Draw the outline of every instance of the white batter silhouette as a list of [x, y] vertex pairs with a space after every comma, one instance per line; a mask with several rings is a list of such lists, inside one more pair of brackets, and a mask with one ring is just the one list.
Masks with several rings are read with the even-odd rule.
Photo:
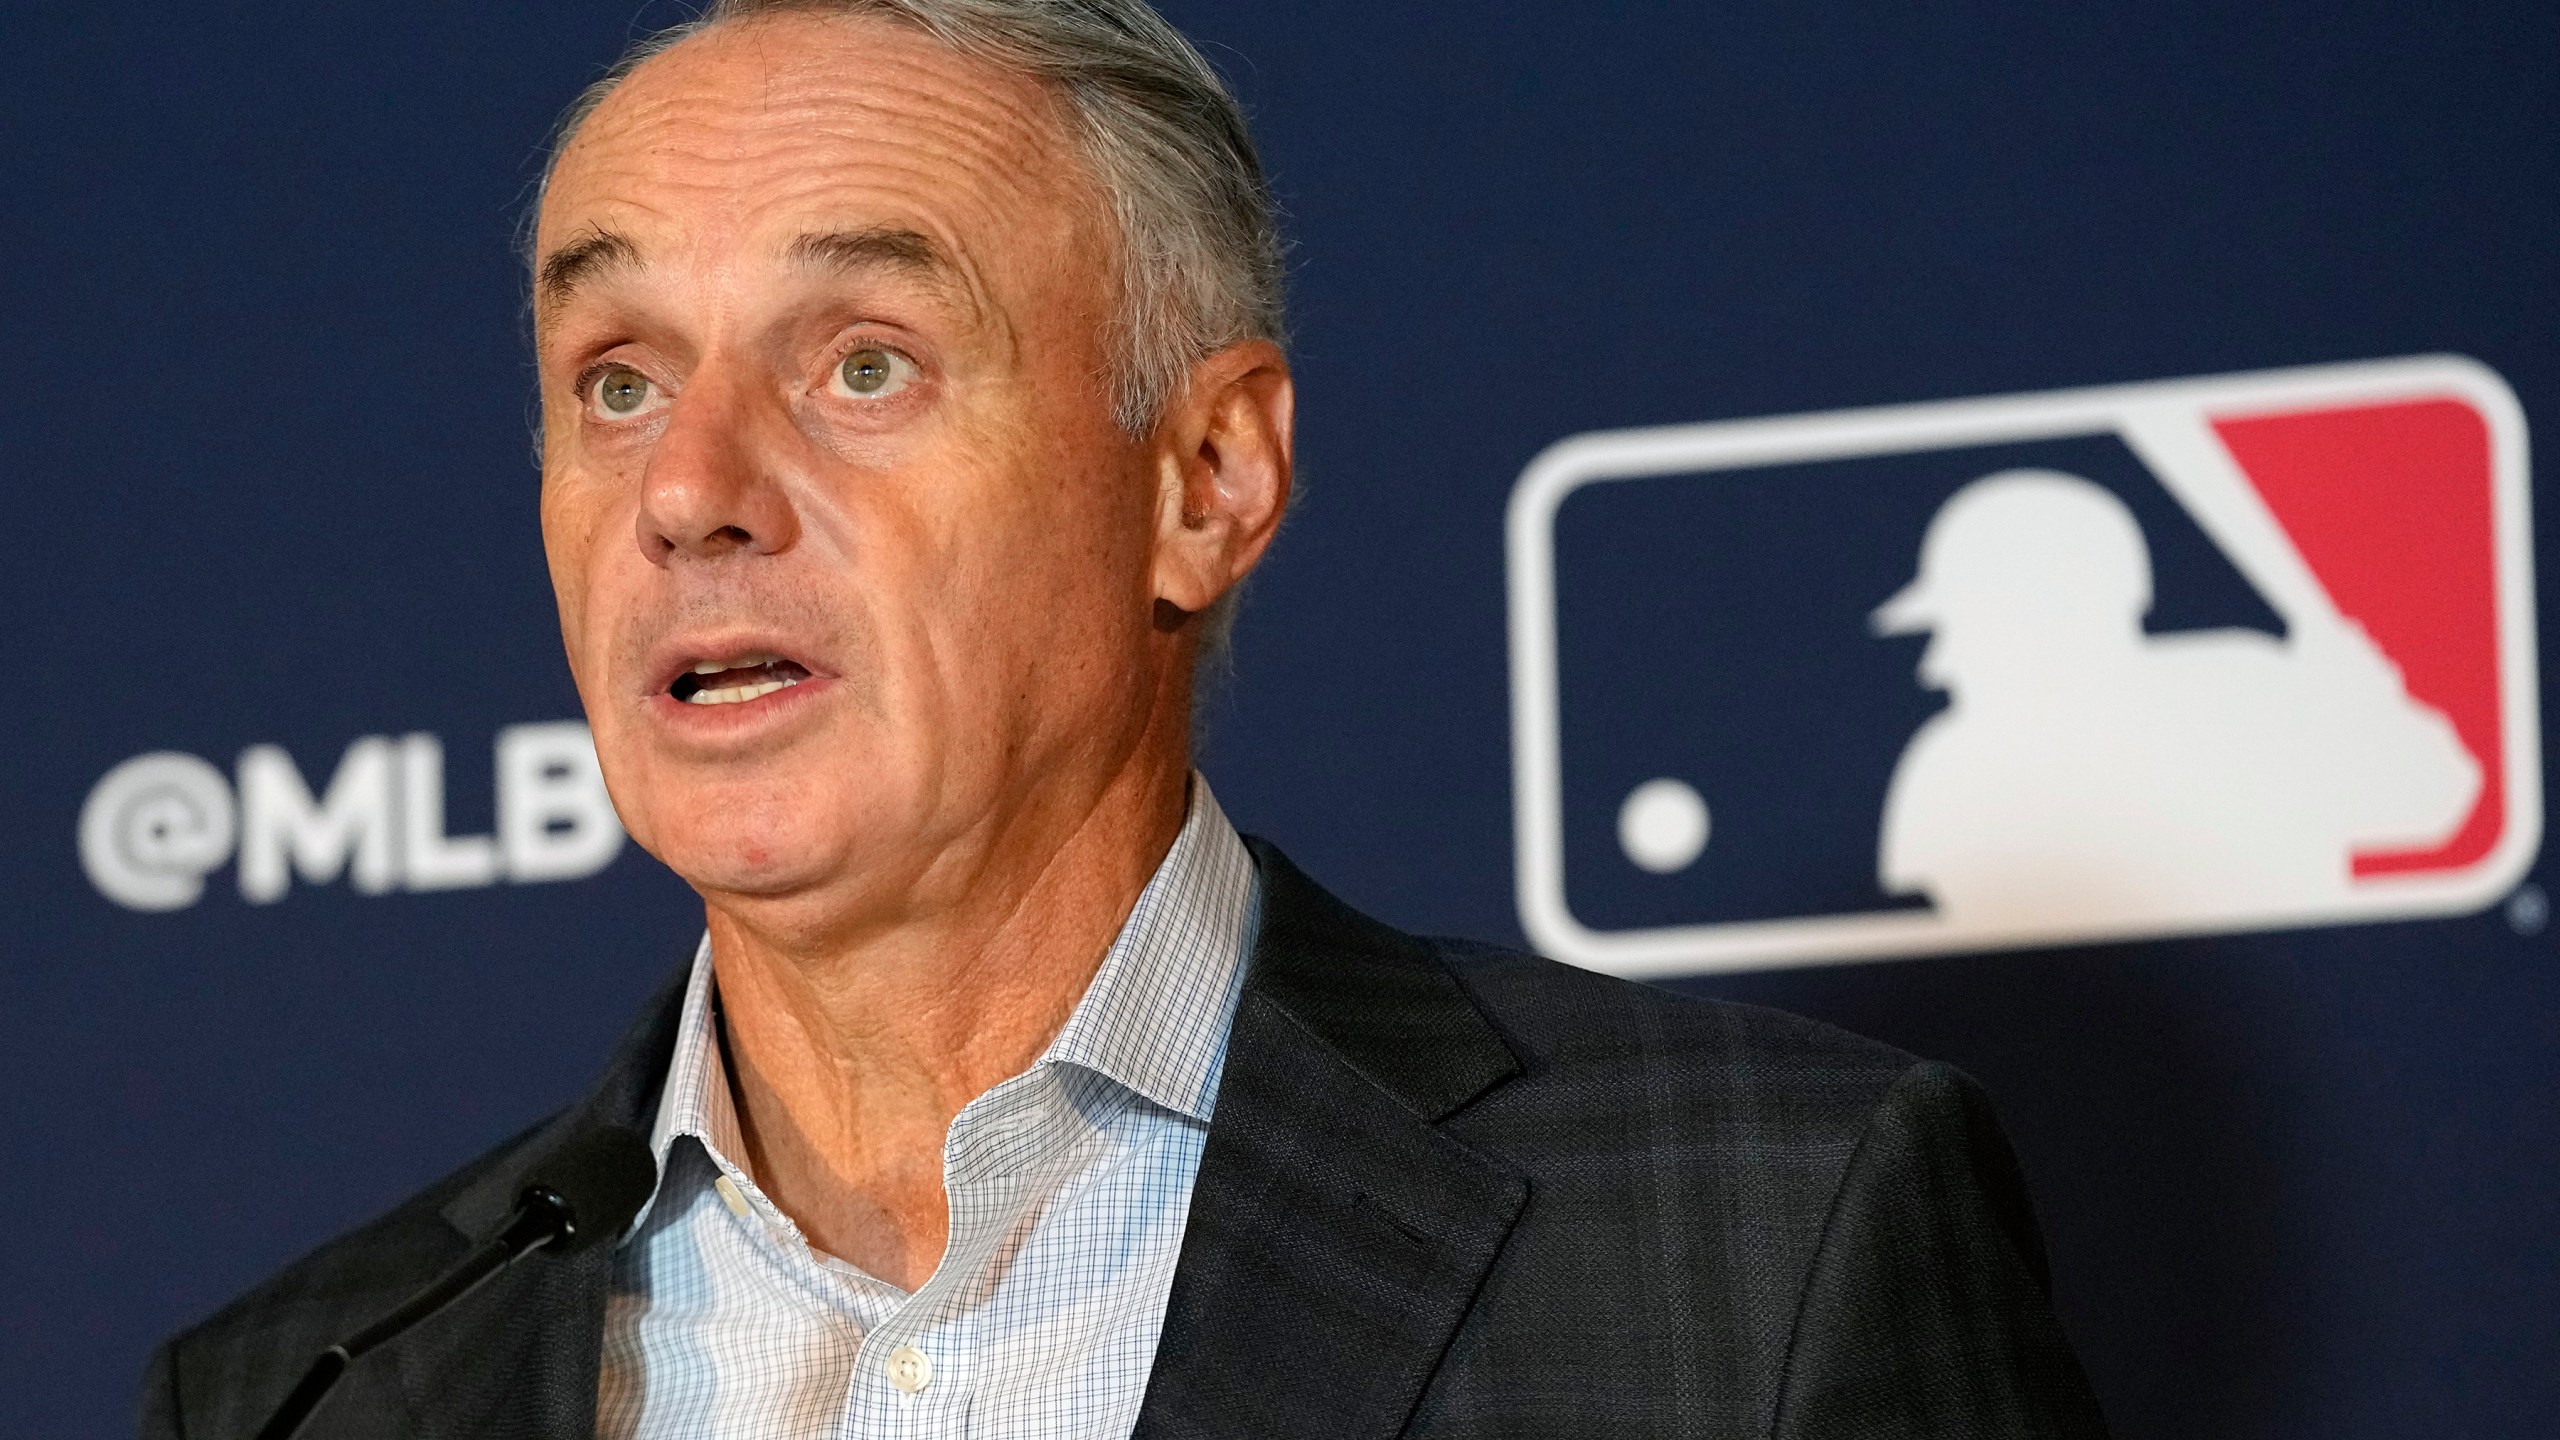
[[2348, 891], [2354, 852], [2438, 844], [2466, 819], [2481, 787], [2480, 769], [2441, 713], [2410, 698], [2399, 673], [2355, 623], [2302, 594], [2307, 574], [2270, 589], [2288, 623], [2286, 640], [2240, 629], [2145, 635], [2153, 591], [2148, 547], [2135, 516], [2103, 486], [2053, 470], [2013, 470], [1973, 481], [1945, 502], [1926, 532], [1918, 580], [1874, 613], [1878, 634], [1932, 633], [1918, 677], [1953, 703], [1916, 732], [1899, 761], [1884, 806], [1878, 873], [1888, 893], [1926, 895], [1946, 919], [1970, 927], [2061, 929], [2316, 910]]

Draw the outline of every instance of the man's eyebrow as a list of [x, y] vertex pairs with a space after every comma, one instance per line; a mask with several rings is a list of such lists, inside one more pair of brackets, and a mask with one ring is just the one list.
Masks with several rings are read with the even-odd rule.
[[592, 230], [555, 251], [541, 262], [536, 275], [535, 299], [538, 312], [552, 311], [567, 301], [581, 285], [609, 270], [638, 265], [640, 258], [638, 247], [625, 237], [610, 231]]
[[798, 264], [839, 271], [882, 269], [906, 272], [923, 278], [948, 280], [957, 277], [958, 268], [936, 243], [921, 233], [904, 228], [884, 227], [804, 234], [787, 246], [786, 257]]

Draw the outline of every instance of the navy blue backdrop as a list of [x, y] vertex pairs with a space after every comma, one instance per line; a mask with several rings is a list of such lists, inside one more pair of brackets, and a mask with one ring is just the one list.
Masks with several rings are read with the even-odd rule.
[[[342, 879], [251, 904], [222, 869], [192, 905], [129, 910], [84, 874], [77, 831], [93, 784], [130, 756], [281, 746], [316, 792], [360, 736], [439, 736], [450, 834], [498, 826], [492, 742], [508, 726], [575, 718], [538, 546], [514, 227], [551, 117], [638, 24], [625, 0], [375, 6], [124, 3], [0, 15], [0, 489], [10, 512], [0, 599], [17, 651], [0, 788], [0, 1434], [125, 1434], [146, 1347], [275, 1267], [569, 1098], [697, 929], [689, 894], [636, 848], [592, 878], [416, 891]], [[1294, 240], [1304, 502], [1254, 593], [1206, 765], [1230, 811], [1356, 902], [1408, 927], [1516, 940], [1503, 509], [1527, 460], [1568, 433], [2449, 350], [2494, 366], [2535, 420], [2560, 411], [2560, 9], [2528, 2], [2155, 5], [1191, 4], [1169, 8], [1233, 75], [1255, 114]], [[2537, 889], [2469, 918], [1738, 974], [1667, 983], [1806, 1011], [1970, 1068], [1997, 1093], [2042, 1203], [2066, 1318], [2127, 1437], [2560, 1435], [2560, 978]], [[1855, 623], [1882, 593], [1769, 612], [1753, 663], [1791, 684], [1789, 624]], [[2247, 589], [2198, 582], [2187, 623], [2269, 627]], [[1559, 543], [1644, 545], [1646, 512], [1592, 506]], [[1867, 657], [1896, 674], [1899, 734], [1928, 712], [1903, 645]], [[1735, 511], [1724, 562], [1755, 564], [1754, 515]], [[1908, 571], [1910, 516], [1871, 566]], [[2186, 539], [2152, 526], [2165, 574]]]

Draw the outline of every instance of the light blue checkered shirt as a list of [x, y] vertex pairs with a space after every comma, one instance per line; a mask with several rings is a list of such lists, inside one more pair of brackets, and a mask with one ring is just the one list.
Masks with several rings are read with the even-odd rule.
[[608, 1440], [933, 1437], [937, 1440], [1118, 1440], [1134, 1428], [1157, 1344], [1260, 904], [1254, 863], [1197, 774], [1185, 824], [1062, 1031], [1032, 1068], [971, 1101], [952, 1122], [943, 1153], [951, 1232], [941, 1265], [912, 1295], [813, 1248], [752, 1180], [718, 1040], [708, 939], [698, 953], [652, 1141], [661, 1168], [658, 1189], [618, 1255], [603, 1344], [597, 1432]]

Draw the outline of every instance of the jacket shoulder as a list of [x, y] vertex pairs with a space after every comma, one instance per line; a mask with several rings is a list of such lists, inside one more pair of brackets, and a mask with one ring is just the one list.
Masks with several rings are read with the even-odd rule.
[[[145, 1414], [181, 1417], [185, 1434], [251, 1434], [318, 1353], [389, 1311], [461, 1257], [471, 1242], [444, 1217], [445, 1207], [474, 1183], [520, 1160], [557, 1117], [548, 1117], [431, 1184], [383, 1214], [320, 1245], [162, 1345], [152, 1360]], [[350, 1373], [351, 1387], [366, 1371]]]
[[[252, 1433], [319, 1351], [374, 1321], [436, 1277], [504, 1219], [526, 1170], [566, 1136], [590, 1124], [633, 1125], [650, 1112], [666, 1066], [692, 965], [690, 957], [665, 978], [620, 1042], [597, 1085], [582, 1100], [509, 1138], [382, 1215], [324, 1244], [161, 1347], [152, 1359], [143, 1402], [146, 1435]], [[354, 1367], [329, 1402], [333, 1413], [359, 1409], [343, 1392], [389, 1383], [379, 1365]], [[504, 1279], [484, 1288], [482, 1296], [506, 1287]], [[397, 1395], [378, 1395], [380, 1405], [397, 1404]]]
[[[1667, 1395], [1656, 1433], [1765, 1434], [1788, 1383], [1790, 1350], [1820, 1257], [1841, 1240], [1875, 1233], [1874, 1200], [1916, 1169], [1961, 1179], [1997, 1140], [1968, 1144], [1990, 1120], [1972, 1083], [1946, 1067], [1817, 1021], [1762, 1007], [1682, 996], [1495, 946], [1439, 938], [1425, 942], [1516, 1056], [1518, 1072], [1451, 1119], [1448, 1133], [1527, 1180], [1529, 1201], [1423, 1409], [1427, 1419], [1452, 1433], [1530, 1415], [1567, 1434], [1581, 1418], [1574, 1406], [1518, 1379], [1548, 1373], [1556, 1333], [1571, 1333], [1624, 1365], [1628, 1387]], [[1868, 1348], [1892, 1350], [1895, 1327], [1886, 1316], [1859, 1333]], [[1943, 1218], [1973, 1234], [1971, 1218], [1948, 1211]], [[1960, 1427], [1907, 1433], [1982, 1433]]]
[[1694, 1087], [1792, 1116], [1801, 1123], [1845, 1125], [1852, 1137], [1895, 1084], [1924, 1062], [1907, 1052], [1810, 1018], [1760, 1006], [1684, 995], [1586, 970], [1521, 951], [1464, 939], [1435, 937], [1425, 941], [1520, 1057], [1528, 1079], [1592, 1084], [1629, 1083], [1666, 1072], [1684, 1077], [1683, 1088]]

